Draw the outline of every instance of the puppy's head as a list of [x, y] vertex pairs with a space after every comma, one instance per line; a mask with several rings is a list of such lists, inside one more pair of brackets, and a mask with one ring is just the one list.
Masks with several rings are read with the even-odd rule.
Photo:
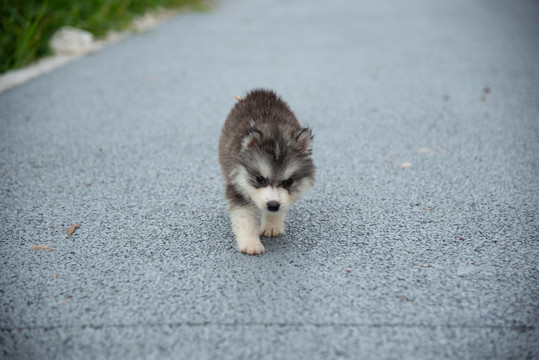
[[236, 188], [245, 198], [250, 199], [260, 210], [271, 212], [287, 211], [291, 204], [302, 197], [314, 185], [315, 169], [312, 159], [312, 134], [310, 129], [306, 128], [300, 130], [290, 129], [279, 129], [273, 128], [257, 129], [251, 128], [243, 138], [241, 144], [241, 148], [238, 158], [238, 163], [232, 175], [232, 181]]

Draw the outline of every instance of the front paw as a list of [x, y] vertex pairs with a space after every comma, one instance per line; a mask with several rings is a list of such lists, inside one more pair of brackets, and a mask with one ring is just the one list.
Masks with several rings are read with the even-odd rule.
[[262, 218], [260, 232], [261, 236], [273, 238], [274, 237], [278, 237], [284, 234], [284, 224], [285, 212], [280, 212], [273, 214], [267, 213], [263, 213]]
[[255, 239], [248, 241], [244, 241], [240, 243], [238, 243], [238, 249], [243, 253], [250, 255], [258, 255], [264, 253], [265, 249], [259, 239]]
[[262, 224], [261, 231], [261, 236], [267, 237], [269, 238], [278, 237], [284, 234], [284, 227], [283, 225], [267, 224]]

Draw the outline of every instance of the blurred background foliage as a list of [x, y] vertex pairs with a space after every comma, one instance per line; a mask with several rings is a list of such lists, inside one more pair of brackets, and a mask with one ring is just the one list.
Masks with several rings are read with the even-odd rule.
[[96, 37], [104, 36], [110, 30], [118, 31], [126, 28], [138, 16], [158, 8], [177, 9], [186, 7], [195, 10], [203, 10], [207, 8], [206, 2], [202, 0], [58, 0], [46, 0], [42, 1], [30, 0], [0, 0], [0, 73], [27, 65], [36, 60], [51, 53], [48, 44], [50, 38], [61, 26], [68, 25], [83, 29], [92, 33]]

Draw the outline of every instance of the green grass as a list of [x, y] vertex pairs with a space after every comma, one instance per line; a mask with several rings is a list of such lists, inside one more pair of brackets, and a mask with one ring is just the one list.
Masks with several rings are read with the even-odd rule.
[[80, 28], [91, 32], [96, 37], [104, 36], [108, 31], [125, 29], [135, 17], [158, 8], [176, 9], [186, 7], [196, 10], [206, 10], [208, 2], [203, 0], [63, 0], [47, 0], [43, 1], [31, 0], [0, 0], [0, 73], [27, 65], [40, 58], [51, 54], [48, 44], [50, 38], [61, 26], [68, 25]]

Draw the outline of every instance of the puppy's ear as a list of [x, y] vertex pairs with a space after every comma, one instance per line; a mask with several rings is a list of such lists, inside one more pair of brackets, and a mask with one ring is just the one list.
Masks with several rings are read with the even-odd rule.
[[253, 128], [250, 128], [249, 130], [242, 140], [241, 147], [241, 151], [245, 150], [253, 146], [258, 142], [259, 142], [262, 137], [262, 133], [260, 131]]
[[296, 136], [296, 140], [302, 150], [306, 152], [311, 152], [312, 150], [312, 143], [313, 137], [311, 129], [307, 128], [303, 128], [298, 132]]

